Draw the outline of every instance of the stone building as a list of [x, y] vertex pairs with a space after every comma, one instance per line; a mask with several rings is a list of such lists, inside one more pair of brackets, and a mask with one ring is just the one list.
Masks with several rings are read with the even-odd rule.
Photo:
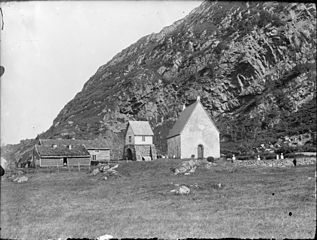
[[195, 154], [195, 158], [202, 159], [211, 156], [215, 158], [220, 158], [220, 146], [219, 131], [215, 124], [201, 103], [198, 96], [196, 102], [192, 104], [186, 108], [184, 108], [178, 119], [175, 123], [173, 127], [169, 132], [167, 139], [168, 154], [169, 158], [182, 158], [180, 159], [190, 158]]
[[155, 145], [153, 143], [153, 137], [154, 135], [152, 130], [148, 121], [129, 121], [127, 126], [125, 138], [125, 142], [123, 154], [123, 159], [127, 160], [146, 161], [154, 160], [157, 158]]

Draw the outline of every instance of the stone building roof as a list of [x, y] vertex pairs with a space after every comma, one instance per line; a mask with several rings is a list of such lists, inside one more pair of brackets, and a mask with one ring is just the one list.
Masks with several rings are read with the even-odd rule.
[[[185, 126], [192, 114], [195, 109], [199, 104], [201, 105], [199, 98], [196, 99], [198, 100], [194, 103], [185, 108], [182, 112], [179, 117], [176, 121], [171, 130], [170, 130], [168, 135], [167, 138], [171, 138], [175, 136], [180, 135]], [[219, 131], [211, 118], [204, 108], [203, 106], [202, 106], [205, 111], [207, 114], [210, 120], [215, 126], [218, 131], [219, 133]]]
[[148, 121], [129, 121], [128, 124], [128, 128], [130, 125], [135, 136], [136, 135], [151, 136], [155, 135], [154, 134]]

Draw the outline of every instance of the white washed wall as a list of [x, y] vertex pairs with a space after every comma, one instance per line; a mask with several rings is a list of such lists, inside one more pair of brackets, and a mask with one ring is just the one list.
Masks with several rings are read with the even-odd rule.
[[151, 136], [145, 136], [145, 141], [142, 140], [142, 136], [135, 136], [134, 141], [134, 143], [137, 145], [148, 144], [152, 144], [153, 142], [153, 137]]
[[[131, 127], [130, 125], [126, 133], [125, 141], [125, 145], [130, 144], [134, 144], [134, 135]], [[131, 136], [131, 143], [129, 140], [129, 136]]]
[[197, 159], [198, 153], [198, 145], [202, 144], [204, 148], [204, 158], [211, 156], [216, 158], [220, 157], [220, 148], [219, 133], [214, 125], [201, 105], [198, 105], [195, 109], [183, 130], [181, 134], [181, 158], [190, 158], [193, 154]]

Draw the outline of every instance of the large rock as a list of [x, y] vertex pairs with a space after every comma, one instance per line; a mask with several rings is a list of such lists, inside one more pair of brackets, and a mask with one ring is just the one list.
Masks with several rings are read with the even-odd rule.
[[173, 170], [173, 171], [175, 175], [182, 174], [188, 175], [195, 172], [197, 168], [201, 163], [201, 161], [200, 160], [196, 160], [190, 159], [192, 160], [182, 162], [180, 166], [174, 169]]
[[180, 186], [175, 189], [174, 189], [170, 191], [178, 195], [186, 195], [190, 194], [190, 188], [184, 185], [182, 185]]
[[100, 173], [100, 172], [99, 168], [97, 168], [93, 169], [93, 171], [89, 174], [92, 176], [94, 176]]

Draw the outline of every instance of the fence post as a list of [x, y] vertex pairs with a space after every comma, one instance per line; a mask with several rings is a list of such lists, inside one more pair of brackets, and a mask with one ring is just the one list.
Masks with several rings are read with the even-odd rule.
[[78, 169], [80, 173], [80, 162], [78, 162]]
[[57, 163], [57, 169], [59, 174], [59, 165]]

